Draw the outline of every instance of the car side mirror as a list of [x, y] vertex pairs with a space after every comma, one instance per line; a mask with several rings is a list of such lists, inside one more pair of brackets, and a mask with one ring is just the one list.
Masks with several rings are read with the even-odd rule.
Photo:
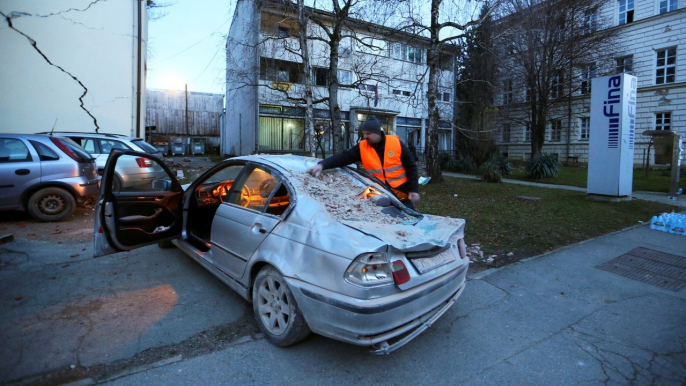
[[167, 179], [163, 180], [153, 180], [152, 183], [152, 190], [159, 191], [169, 191], [171, 188], [171, 181]]

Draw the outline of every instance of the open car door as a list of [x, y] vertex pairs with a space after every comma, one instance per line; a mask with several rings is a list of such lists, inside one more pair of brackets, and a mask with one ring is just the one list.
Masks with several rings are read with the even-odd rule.
[[[105, 166], [95, 212], [93, 248], [94, 257], [125, 251], [179, 237], [182, 229], [182, 202], [184, 190], [163, 161], [158, 158], [145, 153], [132, 151], [112, 151]], [[136, 174], [128, 172], [133, 164], [140, 167]], [[124, 169], [128, 173], [120, 173]]]

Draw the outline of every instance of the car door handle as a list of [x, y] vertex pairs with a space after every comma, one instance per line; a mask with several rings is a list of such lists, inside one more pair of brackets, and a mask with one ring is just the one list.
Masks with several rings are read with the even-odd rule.
[[28, 169], [17, 169], [15, 172], [16, 175], [26, 175], [30, 174], [30, 170]]
[[260, 223], [255, 223], [251, 228], [252, 232], [254, 232], [256, 231], [263, 234], [267, 232], [266, 229], [264, 229]]

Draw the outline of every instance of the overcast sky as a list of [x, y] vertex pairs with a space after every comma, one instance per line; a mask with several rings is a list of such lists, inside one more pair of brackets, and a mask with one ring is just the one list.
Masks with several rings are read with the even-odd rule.
[[147, 82], [147, 88], [174, 89], [183, 90], [186, 83], [189, 90], [223, 94], [225, 89], [225, 55], [223, 47], [226, 41], [221, 37], [227, 34], [233, 14], [233, 1], [225, 0], [159, 0], [158, 4], [171, 4], [158, 12], [167, 13], [163, 17], [149, 22], [149, 48]]

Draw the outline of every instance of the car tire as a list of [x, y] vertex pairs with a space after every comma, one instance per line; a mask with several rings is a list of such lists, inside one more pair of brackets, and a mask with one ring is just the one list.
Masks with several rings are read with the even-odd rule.
[[162, 249], [167, 249], [174, 248], [177, 246], [170, 240], [166, 240], [158, 243], [158, 247]]
[[53, 187], [39, 190], [32, 195], [29, 199], [27, 209], [30, 215], [36, 220], [45, 222], [54, 221], [60, 221], [64, 220], [72, 214], [76, 205], [76, 201], [72, 195], [67, 191], [61, 188]]
[[273, 266], [266, 266], [260, 270], [253, 285], [252, 298], [253, 307], [258, 326], [269, 342], [277, 346], [284, 347], [289, 346], [301, 341], [310, 335], [311, 331], [303, 317], [302, 313], [282, 275]]

